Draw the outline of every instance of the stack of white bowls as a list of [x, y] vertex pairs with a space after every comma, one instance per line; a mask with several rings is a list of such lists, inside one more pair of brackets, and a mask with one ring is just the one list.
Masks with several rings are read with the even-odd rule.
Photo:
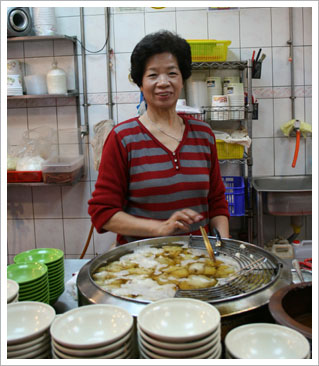
[[306, 337], [305, 337], [300, 333], [288, 327], [276, 324], [266, 323], [254, 323], [250, 324], [244, 325], [235, 328], [228, 333], [225, 338], [225, 354], [227, 359], [310, 359], [310, 345]]
[[56, 34], [56, 23], [55, 8], [53, 7], [34, 7], [33, 9], [32, 7], [33, 18], [34, 30], [36, 35], [39, 36], [51, 36]]
[[46, 304], [38, 302], [18, 302], [16, 303], [8, 304], [7, 309], [7, 357], [17, 359], [36, 359], [51, 358], [51, 340], [49, 331], [48, 331], [56, 315], [54, 308]]
[[106, 304], [93, 304], [70, 310], [61, 315], [57, 316], [51, 326], [50, 331], [52, 339], [52, 356], [56, 359], [87, 359], [115, 359], [134, 358], [133, 335], [133, 317], [125, 310], [117, 306]]
[[19, 297], [19, 285], [16, 281], [9, 279], [7, 279], [7, 304], [17, 302]]
[[137, 318], [137, 325], [138, 345], [140, 358], [149, 359], [172, 359], [176, 358], [180, 359], [184, 358], [205, 359], [219, 359], [222, 351], [220, 323], [221, 319], [219, 311], [214, 306], [199, 300], [183, 298], [173, 298], [156, 301], [145, 306], [139, 314]]
[[7, 60], [7, 94], [8, 96], [12, 96], [23, 95], [22, 76], [21, 66], [19, 60]]
[[243, 83], [230, 83], [226, 86], [224, 86], [224, 92], [229, 98], [230, 114], [229, 118], [232, 119], [244, 119], [245, 101]]

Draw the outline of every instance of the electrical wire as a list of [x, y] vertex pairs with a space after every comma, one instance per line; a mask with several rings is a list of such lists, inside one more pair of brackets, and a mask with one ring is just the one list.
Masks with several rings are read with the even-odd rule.
[[[91, 51], [84, 47], [81, 41], [77, 39], [75, 40], [80, 44], [81, 48], [90, 53], [98, 53], [102, 51], [106, 46], [108, 42], [109, 38], [109, 27], [108, 29], [108, 33], [104, 44], [101, 49], [100, 49], [96, 51]], [[75, 38], [65, 35], [63, 36], [71, 40]]]

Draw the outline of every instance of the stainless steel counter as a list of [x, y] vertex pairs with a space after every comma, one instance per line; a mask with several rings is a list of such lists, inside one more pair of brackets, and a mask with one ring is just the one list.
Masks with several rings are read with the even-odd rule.
[[[65, 312], [74, 308], [78, 307], [78, 303], [72, 296], [69, 292], [65, 289], [63, 293], [59, 298], [58, 300], [53, 306], [55, 309], [57, 314], [61, 314]], [[64, 273], [65, 280], [65, 284], [71, 279], [73, 274], [79, 271], [89, 260], [90, 259], [65, 259], [64, 263], [64, 267], [65, 275]]]

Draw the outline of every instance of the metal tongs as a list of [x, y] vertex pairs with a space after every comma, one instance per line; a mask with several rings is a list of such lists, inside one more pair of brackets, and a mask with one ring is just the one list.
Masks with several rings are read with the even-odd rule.
[[206, 248], [210, 258], [214, 261], [212, 262], [216, 262], [216, 260], [213, 248], [212, 247], [209, 240], [205, 229], [201, 226], [200, 225], [200, 229]]

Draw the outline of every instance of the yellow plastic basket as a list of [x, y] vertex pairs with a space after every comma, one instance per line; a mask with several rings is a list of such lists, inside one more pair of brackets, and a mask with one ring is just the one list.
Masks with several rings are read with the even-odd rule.
[[193, 62], [213, 62], [226, 61], [227, 57], [228, 47], [232, 42], [228, 40], [219, 40], [221, 41], [213, 40], [187, 40], [191, 47], [192, 59]]
[[219, 160], [230, 159], [239, 159], [243, 158], [244, 152], [244, 146], [237, 144], [226, 143], [225, 141], [221, 140], [216, 140], [217, 152], [218, 158]]

